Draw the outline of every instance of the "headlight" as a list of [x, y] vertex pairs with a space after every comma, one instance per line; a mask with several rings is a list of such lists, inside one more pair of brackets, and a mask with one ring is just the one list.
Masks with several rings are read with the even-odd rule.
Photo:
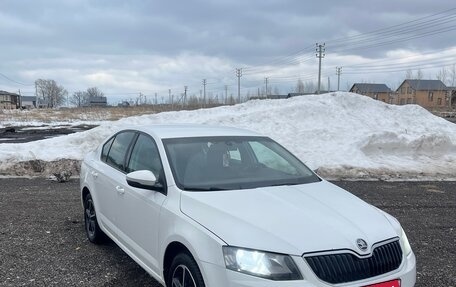
[[403, 229], [401, 227], [401, 237], [400, 239], [404, 248], [404, 252], [406, 256], [410, 254], [412, 250], [410, 244], [406, 235]]
[[303, 279], [297, 267], [292, 258], [288, 255], [278, 254], [227, 246], [223, 246], [223, 250], [226, 267], [231, 270], [255, 276], [272, 280], [296, 280]]

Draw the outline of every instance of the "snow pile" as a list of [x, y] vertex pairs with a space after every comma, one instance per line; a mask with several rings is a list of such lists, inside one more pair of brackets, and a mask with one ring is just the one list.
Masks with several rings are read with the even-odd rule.
[[258, 100], [239, 105], [192, 111], [171, 112], [127, 118], [114, 122], [105, 123], [91, 130], [61, 137], [23, 144], [0, 144], [0, 172], [6, 173], [13, 168], [17, 168], [20, 162], [36, 161], [43, 162], [56, 162], [69, 159], [80, 161], [87, 152], [94, 149], [105, 138], [115, 131], [128, 126], [142, 124], [197, 123], [247, 128], [270, 136], [293, 152], [309, 166], [325, 176], [332, 178], [400, 178], [405, 179], [420, 178], [445, 179], [456, 178], [456, 125], [434, 116], [421, 107], [415, 105], [397, 106], [385, 104], [367, 97], [349, 93], [335, 93], [331, 94], [305, 96], [282, 100]]

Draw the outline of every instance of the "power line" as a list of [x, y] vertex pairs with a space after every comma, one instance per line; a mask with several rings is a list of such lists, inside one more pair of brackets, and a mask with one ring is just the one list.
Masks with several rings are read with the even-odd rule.
[[[456, 29], [455, 25], [445, 26], [445, 25], [453, 22], [456, 15], [456, 8], [452, 8], [444, 11], [410, 21], [364, 33], [348, 37], [340, 38], [328, 42], [334, 45], [334, 52], [352, 51], [361, 49], [365, 49], [383, 46], [425, 37], [437, 35], [446, 32], [452, 31]], [[252, 67], [247, 68], [246, 75], [277, 71], [278, 67]], [[297, 63], [296, 59], [282, 60], [281, 64]], [[313, 57], [308, 57], [304, 61], [310, 61]]]
[[280, 56], [267, 62], [264, 62], [259, 65], [249, 67], [245, 67], [242, 69], [246, 72], [249, 72], [256, 69], [256, 67], [261, 67], [273, 65], [288, 65], [294, 63], [298, 63], [301, 56], [311, 52], [312, 50], [313, 45], [309, 45], [300, 50], [285, 56]]
[[34, 86], [34, 84], [27, 84], [14, 80], [2, 73], [0, 73], [0, 77], [1, 76], [7, 80], [14, 83], [24, 86]]
[[409, 21], [398, 24], [383, 28], [378, 29], [368, 32], [362, 33], [355, 35], [347, 37], [340, 38], [328, 41], [326, 42], [331, 45], [339, 42], [340, 43], [348, 42], [358, 39], [355, 41], [366, 41], [362, 38], [370, 37], [375, 36], [373, 37], [377, 37], [380, 35], [385, 35], [383, 34], [393, 31], [399, 31], [405, 27], [409, 27], [415, 25], [414, 27], [416, 27], [415, 23], [424, 25], [429, 23], [429, 21], [435, 21], [444, 17], [431, 20], [423, 21], [423, 20], [437, 16], [446, 14], [450, 12], [449, 16], [453, 15], [452, 13], [456, 11], [456, 7], [451, 9], [445, 10], [434, 14], [419, 18]]

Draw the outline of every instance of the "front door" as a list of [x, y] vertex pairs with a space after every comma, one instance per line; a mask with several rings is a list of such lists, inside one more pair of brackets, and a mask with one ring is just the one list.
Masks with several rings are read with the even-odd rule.
[[166, 198], [164, 193], [165, 187], [165, 183], [162, 165], [157, 147], [154, 140], [150, 136], [140, 133], [132, 149], [126, 168], [127, 173], [139, 170], [149, 170], [153, 172], [157, 179], [156, 190], [150, 190], [132, 187], [127, 184], [124, 187], [124, 192], [118, 194], [118, 202], [117, 207], [119, 208], [118, 225], [124, 235], [126, 240], [125, 244], [135, 253], [134, 255], [138, 258], [156, 273], [160, 274], [158, 267], [158, 232], [160, 213], [161, 207]]

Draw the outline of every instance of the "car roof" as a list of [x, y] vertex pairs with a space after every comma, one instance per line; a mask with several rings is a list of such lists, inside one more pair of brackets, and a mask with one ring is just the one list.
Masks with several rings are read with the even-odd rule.
[[155, 136], [162, 139], [171, 138], [201, 137], [220, 136], [260, 136], [262, 135], [249, 130], [231, 127], [210, 125], [198, 124], [171, 124], [169, 125], [146, 125], [134, 126], [127, 128], [144, 132]]

